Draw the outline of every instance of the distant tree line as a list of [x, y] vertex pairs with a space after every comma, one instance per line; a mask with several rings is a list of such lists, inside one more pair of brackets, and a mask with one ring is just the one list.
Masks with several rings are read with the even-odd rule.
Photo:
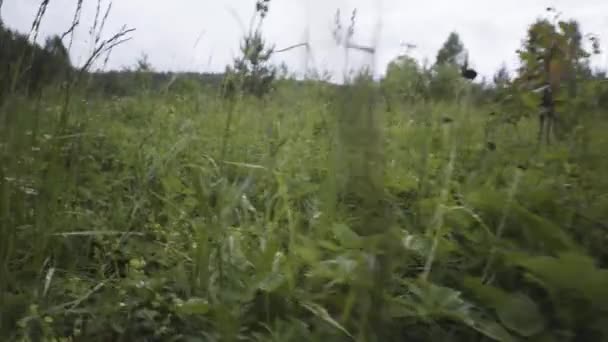
[[168, 91], [182, 93], [204, 88], [209, 88], [219, 91], [225, 77], [222, 73], [173, 72], [164, 72], [133, 70], [123, 69], [125, 70], [117, 70], [98, 72], [91, 72], [88, 76], [88, 87], [89, 91], [105, 96], [117, 96], [121, 97], [134, 95], [141, 91], [143, 85], [147, 91], [154, 92]]
[[[599, 50], [599, 42], [591, 35], [592, 51], [583, 49], [583, 41], [590, 36], [581, 34], [579, 25], [574, 21], [556, 20], [539, 19], [529, 27], [524, 43], [518, 53], [521, 67], [511, 76], [504, 66], [489, 80], [483, 79], [479, 82], [470, 82], [478, 77], [477, 73], [469, 64], [469, 54], [457, 32], [452, 32], [437, 53], [435, 60], [432, 64], [423, 64], [406, 54], [398, 57], [388, 65], [386, 75], [379, 85], [389, 110], [400, 104], [417, 101], [451, 101], [467, 97], [475, 103], [498, 102], [511, 107], [511, 111], [525, 115], [540, 107], [548, 113], [540, 119], [553, 118], [552, 108], [561, 105], [566, 95], [570, 103], [581, 105], [608, 105], [608, 86], [605, 73], [591, 70], [588, 57]], [[130, 96], [144, 89], [150, 91], [184, 91], [209, 87], [220, 90], [229, 97], [238, 92], [260, 97], [270, 92], [277, 77], [277, 70], [269, 61], [275, 49], [263, 40], [260, 28], [268, 9], [268, 1], [260, 0], [256, 4], [257, 23], [243, 39], [241, 46], [241, 53], [223, 73], [175, 73], [154, 71], [146, 58], [140, 59], [134, 67], [117, 71], [87, 72], [88, 90], [104, 95]], [[68, 79], [74, 71], [67, 50], [59, 36], [53, 36], [47, 39], [43, 46], [31, 42], [28, 36], [7, 29], [0, 20], [0, 99], [10, 91], [35, 95], [47, 85], [55, 86]]]
[[0, 99], [10, 92], [18, 92], [33, 95], [39, 92], [47, 85], [55, 85], [66, 80], [73, 70], [68, 51], [59, 36], [48, 37], [43, 47], [30, 41], [28, 36], [9, 29], [0, 20]]
[[[59, 35], [55, 35], [47, 38], [43, 46], [30, 41], [28, 35], [17, 32], [7, 28], [0, 20], [0, 99], [5, 97], [9, 92], [32, 96], [36, 95], [47, 86], [56, 86], [65, 82], [76, 72], [76, 68], [71, 63], [68, 51]], [[224, 79], [224, 75], [220, 73], [206, 73], [184, 72], [180, 73], [164, 72], [155, 72], [149, 67], [145, 60], [141, 60], [133, 70], [127, 69], [115, 71], [99, 72], [88, 72], [87, 77], [89, 90], [106, 96], [126, 96], [133, 95], [140, 91], [143, 81], [151, 91], [171, 90], [180, 91], [206, 86], [219, 89]]]

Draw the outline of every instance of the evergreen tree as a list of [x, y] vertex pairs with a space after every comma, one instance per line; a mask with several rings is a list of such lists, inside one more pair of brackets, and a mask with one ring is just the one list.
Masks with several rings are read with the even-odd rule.
[[435, 65], [449, 64], [460, 65], [458, 58], [459, 59], [465, 51], [464, 46], [460, 39], [459, 35], [455, 32], [451, 32], [446, 41], [438, 52], [437, 55]]
[[502, 67], [497, 71], [493, 77], [493, 82], [496, 88], [502, 89], [508, 86], [508, 85], [510, 81], [510, 77], [509, 73], [505, 64], [504, 63], [500, 66]]
[[227, 67], [226, 73], [227, 77], [224, 86], [224, 95], [231, 97], [237, 91], [256, 96], [261, 97], [269, 92], [276, 77], [277, 70], [269, 61], [274, 51], [274, 47], [269, 47], [263, 38], [260, 27], [262, 21], [267, 14], [269, 0], [257, 1], [256, 10], [261, 18], [257, 28], [244, 37], [240, 47], [241, 55], [235, 59], [232, 66]]

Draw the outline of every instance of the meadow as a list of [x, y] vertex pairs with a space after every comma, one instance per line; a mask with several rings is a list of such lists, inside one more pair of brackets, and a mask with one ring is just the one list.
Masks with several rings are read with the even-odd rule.
[[[587, 87], [566, 102], [569, 124], [549, 143], [539, 142], [536, 106], [519, 107], [493, 99], [496, 92], [480, 93], [476, 85], [459, 77], [449, 80], [455, 96], [408, 97], [415, 91], [389, 88], [408, 80], [380, 84], [363, 76], [339, 86], [316, 80], [277, 79], [266, 96], [223, 96], [218, 89], [188, 82], [185, 87], [151, 89], [139, 77], [128, 96], [112, 96], [78, 86], [47, 84], [37, 97], [12, 91], [0, 103], [0, 338], [5, 341], [567, 341], [608, 341], [608, 137], [608, 108], [595, 102], [599, 95]], [[586, 84], [599, 87], [603, 82], [589, 80]]]

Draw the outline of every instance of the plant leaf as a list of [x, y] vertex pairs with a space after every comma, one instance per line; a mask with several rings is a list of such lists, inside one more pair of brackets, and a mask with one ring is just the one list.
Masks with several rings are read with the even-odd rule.
[[450, 288], [441, 286], [435, 284], [418, 281], [419, 282], [408, 282], [410, 291], [414, 295], [412, 299], [414, 305], [408, 305], [403, 308], [407, 309], [402, 313], [407, 313], [412, 306], [419, 315], [430, 316], [433, 318], [449, 318], [461, 321], [468, 326], [485, 335], [497, 341], [506, 342], [516, 341], [516, 339], [505, 329], [497, 323], [476, 313], [472, 304], [463, 299], [460, 292]]
[[306, 302], [299, 303], [305, 308], [322, 320], [336, 328], [344, 333], [349, 337], [354, 338], [342, 325], [332, 318], [326, 309], [320, 305], [313, 302], [306, 301]]
[[497, 314], [501, 321], [506, 327], [524, 337], [531, 337], [543, 331], [545, 326], [545, 321], [536, 304], [527, 296], [522, 294], [508, 295], [502, 304], [497, 309]]
[[472, 291], [477, 298], [494, 309], [501, 322], [509, 329], [525, 337], [529, 337], [537, 334], [544, 330], [545, 325], [545, 321], [536, 304], [527, 296], [523, 294], [511, 294], [499, 288], [481, 283], [481, 279], [469, 277], [464, 280], [465, 287]]

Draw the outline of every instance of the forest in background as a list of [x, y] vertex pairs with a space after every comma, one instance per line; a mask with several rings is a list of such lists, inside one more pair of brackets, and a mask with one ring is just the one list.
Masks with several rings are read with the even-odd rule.
[[[143, 55], [129, 70], [106, 72], [92, 70], [131, 37], [128, 27], [102, 40], [97, 21], [90, 32], [96, 47], [82, 66], [72, 65], [69, 56], [71, 36], [79, 20], [79, 6], [71, 29], [36, 45], [39, 27], [49, 1], [44, 0], [29, 34], [16, 33], [0, 23], [0, 340], [13, 341], [608, 341], [608, 152], [608, 81], [605, 70], [591, 68], [588, 59], [602, 47], [596, 35], [581, 31], [581, 25], [551, 7], [523, 33], [516, 73], [498, 70], [491, 81], [480, 82], [458, 33], [451, 33], [431, 65], [425, 65], [405, 54], [390, 63], [382, 80], [373, 80], [368, 69], [349, 74], [344, 84], [331, 84], [325, 74], [313, 71], [299, 81], [286, 70], [269, 62], [275, 50], [263, 37], [263, 21], [273, 4], [268, 0], [257, 0], [255, 24], [242, 40], [241, 52], [222, 74], [155, 72]], [[355, 11], [346, 24], [336, 18], [334, 38], [346, 56], [354, 50], [375, 54], [375, 49], [352, 42], [357, 20]]]

